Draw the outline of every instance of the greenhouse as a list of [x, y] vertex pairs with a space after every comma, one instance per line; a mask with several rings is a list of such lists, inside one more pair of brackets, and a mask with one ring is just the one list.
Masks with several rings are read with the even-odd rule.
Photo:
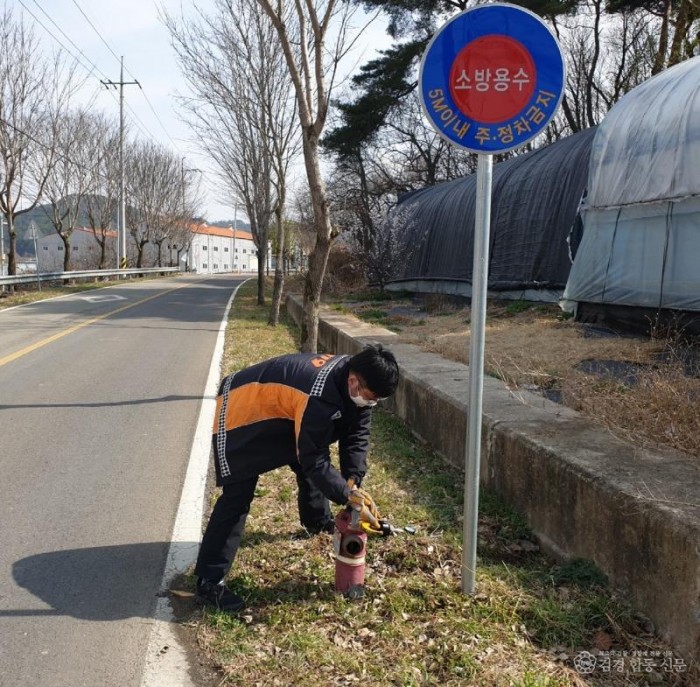
[[[591, 154], [587, 199], [582, 211], [584, 231], [564, 295], [566, 307], [576, 311], [577, 319], [636, 329], [639, 324], [681, 320], [696, 321], [700, 305], [700, 142], [700, 58], [695, 57], [648, 80], [623, 97], [611, 110], [597, 129]], [[693, 312], [695, 317], [684, 317]]]
[[[561, 297], [581, 235], [578, 211], [588, 178], [589, 157], [595, 129], [589, 129], [545, 147], [494, 165], [490, 239], [489, 292], [500, 297], [555, 301]], [[476, 178], [474, 174], [456, 180], [410, 193], [400, 198], [396, 210], [400, 215], [408, 258], [404, 272], [389, 285], [389, 289], [443, 293], [467, 296], [471, 295]]]

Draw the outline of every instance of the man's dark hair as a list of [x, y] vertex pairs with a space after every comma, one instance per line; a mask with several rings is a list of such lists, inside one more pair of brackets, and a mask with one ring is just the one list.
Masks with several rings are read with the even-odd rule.
[[392, 395], [397, 388], [399, 377], [398, 365], [392, 352], [386, 349], [380, 344], [366, 346], [363, 350], [350, 358], [348, 366], [349, 370], [358, 374], [366, 385], [373, 393], [382, 398]]

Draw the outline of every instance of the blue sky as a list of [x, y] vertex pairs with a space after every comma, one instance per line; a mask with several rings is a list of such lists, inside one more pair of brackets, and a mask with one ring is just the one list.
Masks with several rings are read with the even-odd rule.
[[[189, 128], [177, 116], [176, 93], [187, 93], [166, 30], [159, 17], [159, 7], [175, 14], [193, 12], [193, 3], [178, 0], [50, 0], [8, 0], [16, 15], [23, 14], [29, 24], [35, 25], [36, 34], [47, 53], [61, 44], [80, 58], [87, 68], [78, 70], [87, 78], [79, 97], [84, 101], [94, 100], [94, 106], [118, 117], [118, 101], [116, 92], [109, 93], [100, 82], [106, 79], [119, 81], [119, 56], [124, 55], [125, 81], [138, 80], [142, 87], [125, 86], [126, 116], [142, 136], [155, 139], [186, 159], [186, 166], [202, 170], [203, 189], [205, 194], [204, 213], [208, 220], [233, 219], [234, 208], [224, 203], [217, 189], [216, 178], [206, 159], [200, 156], [190, 138]], [[376, 47], [390, 44], [380, 23], [375, 23], [359, 40], [356, 49], [346, 62], [346, 71], [350, 72], [372, 56]], [[212, 7], [212, 0], [200, 0], [197, 4], [205, 11]], [[88, 77], [88, 69], [94, 73]]]

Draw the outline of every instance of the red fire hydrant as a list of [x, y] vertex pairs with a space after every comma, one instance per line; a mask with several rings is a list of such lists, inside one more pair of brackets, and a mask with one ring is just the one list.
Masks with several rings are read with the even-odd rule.
[[336, 561], [335, 574], [335, 590], [343, 594], [349, 599], [358, 599], [364, 596], [365, 557], [366, 551], [367, 535], [361, 527], [359, 512], [353, 509], [342, 510], [336, 517], [333, 543]]

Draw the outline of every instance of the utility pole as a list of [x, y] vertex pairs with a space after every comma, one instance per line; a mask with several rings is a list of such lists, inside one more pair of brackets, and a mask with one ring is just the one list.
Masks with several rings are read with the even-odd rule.
[[[189, 224], [186, 220], [186, 195], [185, 172], [185, 158], [181, 157], [181, 172], [182, 194], [182, 220], [184, 225], [182, 234], [184, 242], [189, 226]], [[187, 261], [190, 262], [191, 243], [188, 252]], [[178, 260], [178, 269], [179, 267], [179, 258]]]
[[236, 201], [234, 208], [234, 217], [233, 238], [233, 242], [232, 249], [233, 253], [232, 260], [232, 271], [237, 271], [237, 258], [235, 254], [236, 248], [235, 249], [236, 240], [237, 222], [238, 204]]
[[[5, 275], [5, 259], [4, 236], [4, 224], [5, 220], [4, 215], [0, 214], [0, 277]], [[0, 286], [0, 293], [5, 293], [5, 286], [4, 284]]]
[[[184, 235], [189, 234], [192, 218], [187, 218], [187, 214], [186, 192], [187, 188], [186, 183], [186, 173], [191, 172], [197, 172], [202, 173], [202, 170], [195, 168], [185, 168], [185, 157], [181, 157], [181, 172], [182, 194], [182, 204], [184, 228]], [[192, 240], [189, 244], [187, 263], [191, 265], [190, 255], [193, 250]]]
[[4, 237], [4, 221], [5, 223], [4, 215], [0, 215], [0, 276], [5, 276], [5, 260]]
[[120, 122], [119, 155], [120, 179], [120, 203], [118, 221], [118, 245], [117, 249], [118, 261], [117, 269], [125, 269], [127, 266], [126, 251], [125, 190], [124, 153], [124, 132], [125, 128], [124, 109], [124, 85], [137, 85], [141, 87], [139, 82], [135, 80], [128, 82], [124, 82], [124, 59], [122, 55], [121, 60], [120, 82], [106, 81], [101, 82], [107, 87], [112, 86], [116, 87], [119, 86]]

